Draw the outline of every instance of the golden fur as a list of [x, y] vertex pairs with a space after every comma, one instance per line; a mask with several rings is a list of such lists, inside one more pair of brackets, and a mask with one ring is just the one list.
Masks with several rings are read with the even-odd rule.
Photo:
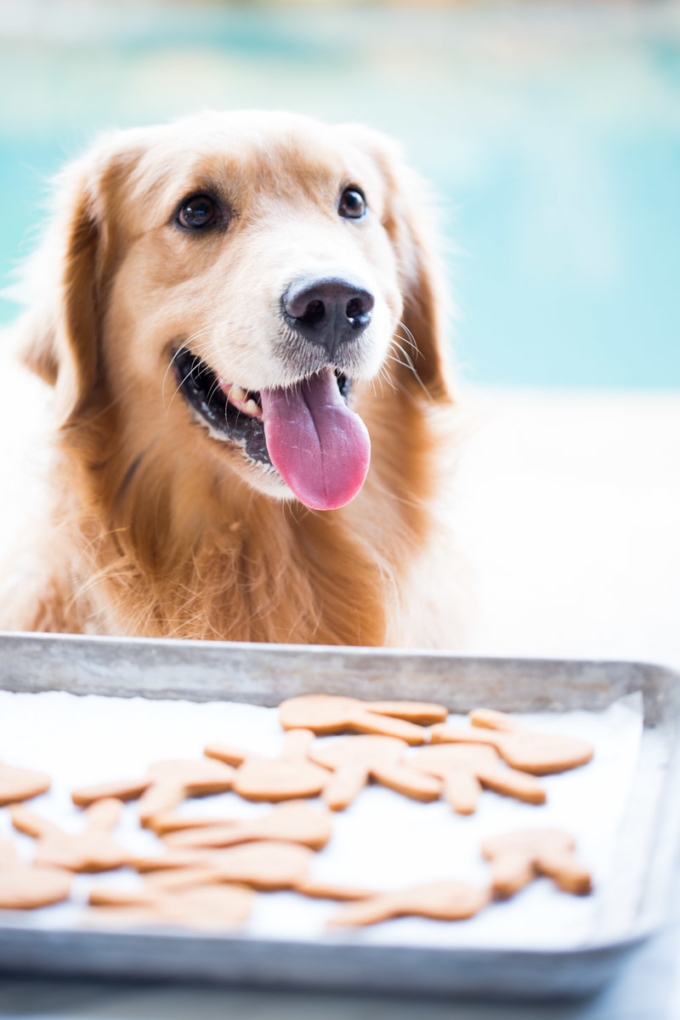
[[[28, 275], [37, 281], [37, 292], [19, 327], [25, 362], [55, 389], [56, 428], [45, 530], [33, 543], [30, 562], [3, 601], [1, 625], [12, 629], [241, 640], [357, 644], [452, 644], [455, 621], [431, 617], [437, 576], [455, 574], [434, 520], [438, 489], [448, 469], [444, 454], [453, 404], [443, 351], [443, 290], [419, 181], [386, 138], [359, 126], [330, 127], [290, 114], [215, 113], [152, 129], [137, 129], [108, 136], [65, 172], [58, 183], [56, 216]], [[271, 352], [271, 324], [276, 296], [291, 269], [333, 265], [358, 267], [379, 296], [351, 400], [372, 436], [372, 460], [367, 482], [355, 500], [341, 510], [311, 512], [247, 462], [238, 448], [217, 441], [194, 420], [171, 369], [173, 343], [189, 340], [225, 376], [253, 389], [294, 383]], [[195, 243], [169, 224], [172, 212], [184, 195], [209, 187], [226, 192], [239, 215], [226, 233]], [[332, 212], [337, 189], [350, 181], [364, 187], [372, 217], [360, 230], [350, 227]]]

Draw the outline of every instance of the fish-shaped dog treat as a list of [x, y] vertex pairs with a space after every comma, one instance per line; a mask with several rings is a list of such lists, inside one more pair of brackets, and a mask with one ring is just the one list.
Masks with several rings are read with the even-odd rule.
[[588, 763], [593, 757], [594, 749], [591, 744], [578, 738], [556, 734], [542, 734], [525, 727], [504, 713], [487, 709], [477, 709], [470, 713], [471, 728], [467, 730], [446, 725], [435, 725], [430, 732], [432, 743], [467, 743], [492, 745], [511, 768], [537, 775], [545, 775], [567, 771]]
[[328, 922], [334, 926], [366, 926], [405, 916], [416, 916], [445, 921], [457, 921], [471, 918], [487, 905], [490, 899], [489, 890], [464, 883], [450, 880], [419, 885], [391, 892], [380, 893], [344, 908]]
[[502, 764], [496, 750], [489, 746], [454, 744], [440, 744], [417, 750], [409, 759], [409, 766], [442, 779], [444, 786], [443, 795], [455, 812], [461, 814], [471, 814], [475, 812], [482, 789], [488, 789], [500, 794], [533, 804], [539, 805], [546, 802], [546, 794], [544, 788], [536, 778], [525, 773], [511, 769]]
[[11, 766], [0, 762], [0, 807], [9, 804], [31, 799], [49, 790], [51, 783], [50, 777], [46, 774], [38, 771]]
[[93, 873], [117, 869], [129, 863], [130, 855], [126, 849], [115, 842], [110, 833], [119, 820], [122, 803], [111, 798], [94, 803], [85, 813], [86, 826], [80, 834], [67, 833], [53, 823], [24, 806], [17, 806], [11, 810], [11, 820], [15, 828], [37, 840], [34, 861], [34, 865], [58, 867], [74, 872]]
[[168, 847], [211, 848], [221, 848], [250, 842], [271, 841], [298, 843], [319, 851], [329, 842], [332, 830], [331, 817], [327, 811], [316, 808], [303, 801], [289, 801], [277, 805], [267, 814], [259, 818], [224, 820], [211, 825], [200, 824], [196, 827], [184, 827], [178, 831], [166, 833], [164, 840]]
[[139, 802], [139, 814], [142, 825], [150, 827], [155, 816], [169, 811], [188, 798], [225, 792], [231, 789], [235, 776], [234, 770], [227, 765], [202, 759], [197, 761], [174, 759], [157, 762], [149, 768], [145, 777], [135, 780], [119, 781], [78, 789], [72, 793], [72, 800], [77, 806], [86, 807], [100, 800], [112, 798], [125, 801], [141, 798]]
[[314, 761], [333, 771], [333, 776], [324, 790], [324, 800], [333, 811], [344, 810], [371, 780], [388, 787], [410, 798], [422, 801], [436, 800], [441, 794], [441, 781], [412, 766], [404, 757], [408, 748], [405, 742], [393, 737], [362, 735], [341, 737], [313, 749], [310, 754]]
[[20, 860], [11, 841], [2, 840], [0, 844], [0, 909], [19, 910], [30, 910], [52, 905], [69, 899], [73, 877], [63, 869], [31, 866]]
[[412, 745], [422, 744], [426, 738], [426, 730], [414, 721], [430, 724], [446, 719], [447, 712], [444, 707], [417, 702], [363, 702], [355, 698], [323, 694], [301, 696], [283, 701], [279, 707], [279, 718], [284, 729], [305, 728], [320, 736], [344, 733], [361, 733], [396, 737]]
[[575, 839], [567, 833], [556, 829], [530, 829], [507, 833], [485, 840], [482, 844], [482, 855], [492, 863], [492, 888], [495, 898], [506, 900], [541, 875], [551, 878], [562, 891], [577, 895], [585, 895], [591, 892], [592, 886], [590, 873], [575, 855]]
[[241, 883], [261, 891], [293, 890], [314, 898], [345, 899], [359, 899], [371, 895], [369, 891], [316, 880], [308, 874], [315, 854], [310, 848], [296, 844], [271, 841], [244, 844], [223, 849], [170, 848], [166, 853], [151, 857], [135, 859], [132, 865], [140, 871], [148, 874], [148, 880], [156, 888], [168, 891], [226, 883]]
[[99, 888], [90, 893], [89, 904], [96, 909], [88, 911], [84, 921], [89, 924], [136, 926], [178, 925], [205, 930], [228, 930], [241, 925], [248, 919], [255, 894], [251, 888], [243, 885], [201, 886], [173, 891], [163, 890], [147, 882], [141, 889], [133, 891]]
[[255, 752], [220, 744], [211, 744], [204, 749], [208, 757], [217, 759], [236, 768], [233, 786], [234, 791], [247, 800], [256, 801], [277, 801], [318, 796], [322, 792], [330, 777], [330, 772], [309, 760], [308, 753], [315, 736], [311, 731], [302, 729], [285, 733], [282, 753], [278, 758], [269, 758]]

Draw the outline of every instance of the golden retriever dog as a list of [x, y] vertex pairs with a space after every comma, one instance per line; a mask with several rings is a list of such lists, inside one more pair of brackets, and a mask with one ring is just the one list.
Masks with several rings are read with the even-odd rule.
[[270, 112], [207, 113], [171, 124], [109, 134], [64, 172], [57, 183], [55, 216], [26, 275], [34, 290], [18, 328], [24, 362], [54, 390], [54, 439], [43, 526], [17, 565], [6, 573], [0, 623], [6, 629], [233, 640], [366, 645], [452, 645], [457, 630], [447, 590], [455, 587], [456, 571], [436, 516], [440, 488], [450, 471], [447, 455], [453, 406], [443, 335], [445, 300], [421, 184], [391, 141], [366, 127], [325, 125], [302, 116]]

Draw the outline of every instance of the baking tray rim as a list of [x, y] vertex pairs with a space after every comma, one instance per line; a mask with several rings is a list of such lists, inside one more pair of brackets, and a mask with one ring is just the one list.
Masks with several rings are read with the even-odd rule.
[[[335, 949], [360, 950], [376, 957], [394, 950], [406, 950], [435, 957], [440, 960], [469, 957], [482, 961], [500, 957], [522, 961], [558, 959], [566, 961], [594, 957], [603, 953], [623, 957], [659, 928], [665, 912], [658, 904], [655, 910], [643, 910], [621, 936], [590, 940], [577, 946], [565, 948], [518, 948], [470, 944], [449, 947], [398, 943], [365, 944], [334, 936], [327, 940], [288, 940], [227, 933], [216, 935], [177, 929], [146, 929], [119, 931], [103, 928], [55, 927], [36, 929], [26, 925], [0, 922], [0, 945], [19, 932], [32, 941], [37, 951], [57, 938], [76, 940], [103, 936], [122, 945], [127, 941], [141, 945], [150, 937], [174, 940], [176, 944], [190, 938], [195, 947], [202, 939], [204, 944], [240, 945], [246, 952], [269, 947], [273, 951], [286, 945], [291, 952], [310, 953]], [[500, 655], [473, 656], [446, 650], [279, 644], [151, 638], [0, 632], [0, 657], [8, 644], [25, 643], [38, 647], [47, 644], [111, 647], [116, 649], [161, 647], [166, 653], [180, 649], [242, 652], [267, 657], [273, 654], [300, 654], [311, 657], [330, 655], [352, 660], [363, 657], [388, 659], [412, 658], [450, 661], [459, 664], [499, 667], [505, 664], [521, 669], [523, 663], [542, 670], [562, 664], [571, 667], [629, 668], [643, 675], [660, 672], [680, 687], [680, 673], [666, 664], [620, 659], [547, 658], [540, 656], [511, 657]], [[661, 808], [669, 796], [669, 787], [680, 782], [680, 748], [676, 739], [664, 779], [663, 790], [653, 830], [656, 835], [665, 827], [671, 830], [665, 841], [672, 840], [675, 859], [680, 841], [680, 811], [664, 813]], [[143, 697], [147, 694], [142, 687], [124, 692]], [[187, 690], [182, 690], [180, 697], [192, 700]], [[649, 856], [650, 870], [655, 856], [653, 851]], [[8, 689], [0, 675], [0, 689]], [[649, 883], [648, 877], [644, 884], [645, 891]], [[59, 685], [52, 690], [64, 690]]]
[[680, 668], [671, 663], [659, 660], [616, 658], [595, 656], [584, 658], [578, 655], [547, 656], [542, 654], [525, 653], [520, 656], [498, 652], [489, 653], [465, 652], [444, 648], [353, 645], [338, 645], [282, 643], [162, 637], [124, 636], [0, 630], [0, 654], [4, 640], [8, 639], [31, 643], [58, 643], [84, 645], [122, 647], [160, 647], [168, 651], [179, 648], [241, 651], [268, 654], [292, 653], [313, 656], [324, 654], [360, 658], [364, 656], [377, 658], [381, 657], [399, 659], [411, 657], [436, 660], [447, 659], [465, 663], [503, 663], [517, 665], [524, 663], [549, 666], [561, 664], [608, 667], [627, 667], [644, 671], [659, 670], [672, 674], [680, 681]]

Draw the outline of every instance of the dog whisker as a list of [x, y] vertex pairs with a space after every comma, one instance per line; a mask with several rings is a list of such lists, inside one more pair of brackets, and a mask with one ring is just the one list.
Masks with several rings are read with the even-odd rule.
[[[185, 339], [174, 352], [166, 368], [161, 385], [161, 393], [164, 395], [167, 376], [173, 367], [178, 356], [184, 351], [190, 349], [197, 354], [206, 344], [200, 344], [193, 347], [193, 341], [199, 337], [212, 333], [214, 327], [210, 326], [197, 331]], [[171, 404], [177, 392], [176, 389], [171, 400]], [[171, 405], [169, 405], [164, 409], [168, 412]]]
[[403, 321], [400, 320], [397, 326], [404, 330], [406, 337], [398, 337], [409, 346], [413, 348], [414, 352], [419, 355], [420, 353], [417, 343], [413, 334]]

